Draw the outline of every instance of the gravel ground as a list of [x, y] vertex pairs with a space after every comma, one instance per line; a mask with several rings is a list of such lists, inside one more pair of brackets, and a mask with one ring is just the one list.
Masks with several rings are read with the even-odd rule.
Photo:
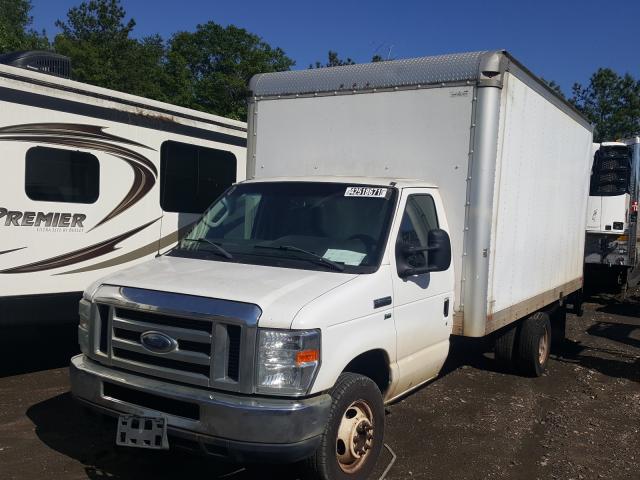
[[[606, 297], [592, 299], [583, 318], [568, 316], [568, 340], [551, 358], [547, 374], [537, 379], [523, 378], [496, 370], [489, 349], [482, 343], [457, 338], [441, 378], [387, 409], [387, 445], [398, 456], [386, 479], [418, 478], [423, 479], [640, 479], [640, 297], [632, 296], [625, 304]], [[69, 394], [66, 364], [75, 349], [75, 327], [68, 328], [3, 331], [0, 341], [0, 479], [55, 479], [226, 478], [244, 480], [251, 478], [298, 478], [293, 468], [244, 468], [178, 452], [148, 452], [114, 448], [114, 424], [86, 413], [75, 404]], [[391, 460], [391, 452], [385, 451], [377, 468], [379, 476]]]

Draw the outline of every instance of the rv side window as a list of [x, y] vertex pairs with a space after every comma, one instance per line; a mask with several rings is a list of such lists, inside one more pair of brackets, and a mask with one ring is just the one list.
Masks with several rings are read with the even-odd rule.
[[236, 158], [232, 153], [225, 151], [172, 141], [165, 141], [161, 147], [161, 190], [160, 199], [162, 210], [169, 212], [194, 213], [200, 214], [236, 180]]
[[25, 186], [25, 192], [30, 199], [40, 201], [79, 203], [90, 204], [98, 200], [99, 190], [100, 166], [97, 157], [90, 153], [39, 146], [31, 148], [26, 152]]

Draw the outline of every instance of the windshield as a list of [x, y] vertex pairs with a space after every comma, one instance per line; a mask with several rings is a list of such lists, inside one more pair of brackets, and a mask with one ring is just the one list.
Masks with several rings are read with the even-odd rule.
[[241, 184], [232, 187], [210, 207], [188, 235], [171, 251], [169, 255], [222, 261], [354, 273], [370, 273], [378, 269], [388, 234], [389, 225], [396, 198], [396, 189], [386, 186], [315, 182], [267, 182]]

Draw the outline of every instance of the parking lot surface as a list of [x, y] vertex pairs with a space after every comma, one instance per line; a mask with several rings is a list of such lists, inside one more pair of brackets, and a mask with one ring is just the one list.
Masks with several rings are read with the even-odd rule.
[[[488, 343], [456, 338], [442, 377], [387, 409], [385, 442], [398, 457], [385, 478], [392, 479], [418, 478], [423, 479], [640, 479], [640, 297], [634, 296], [622, 304], [609, 297], [596, 298], [586, 305], [585, 317], [568, 316], [568, 339], [550, 360], [547, 374], [537, 379], [524, 378], [496, 370]], [[295, 468], [232, 465], [182, 452], [155, 452], [114, 448], [115, 424], [85, 412], [73, 400], [69, 392], [67, 362], [75, 350], [75, 326], [66, 327], [3, 331], [0, 340], [0, 479], [161, 479], [178, 478], [201, 479], [299, 478]], [[377, 468], [379, 477], [392, 458], [390, 451], [385, 451]]]

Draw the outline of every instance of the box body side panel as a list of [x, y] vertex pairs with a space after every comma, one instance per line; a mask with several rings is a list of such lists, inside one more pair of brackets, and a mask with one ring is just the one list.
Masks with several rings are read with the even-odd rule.
[[502, 96], [494, 204], [491, 253], [492, 257], [489, 274], [488, 317], [565, 285], [579, 286], [582, 275], [589, 174], [591, 164], [592, 132], [552, 104], [514, 75], [506, 73]]

